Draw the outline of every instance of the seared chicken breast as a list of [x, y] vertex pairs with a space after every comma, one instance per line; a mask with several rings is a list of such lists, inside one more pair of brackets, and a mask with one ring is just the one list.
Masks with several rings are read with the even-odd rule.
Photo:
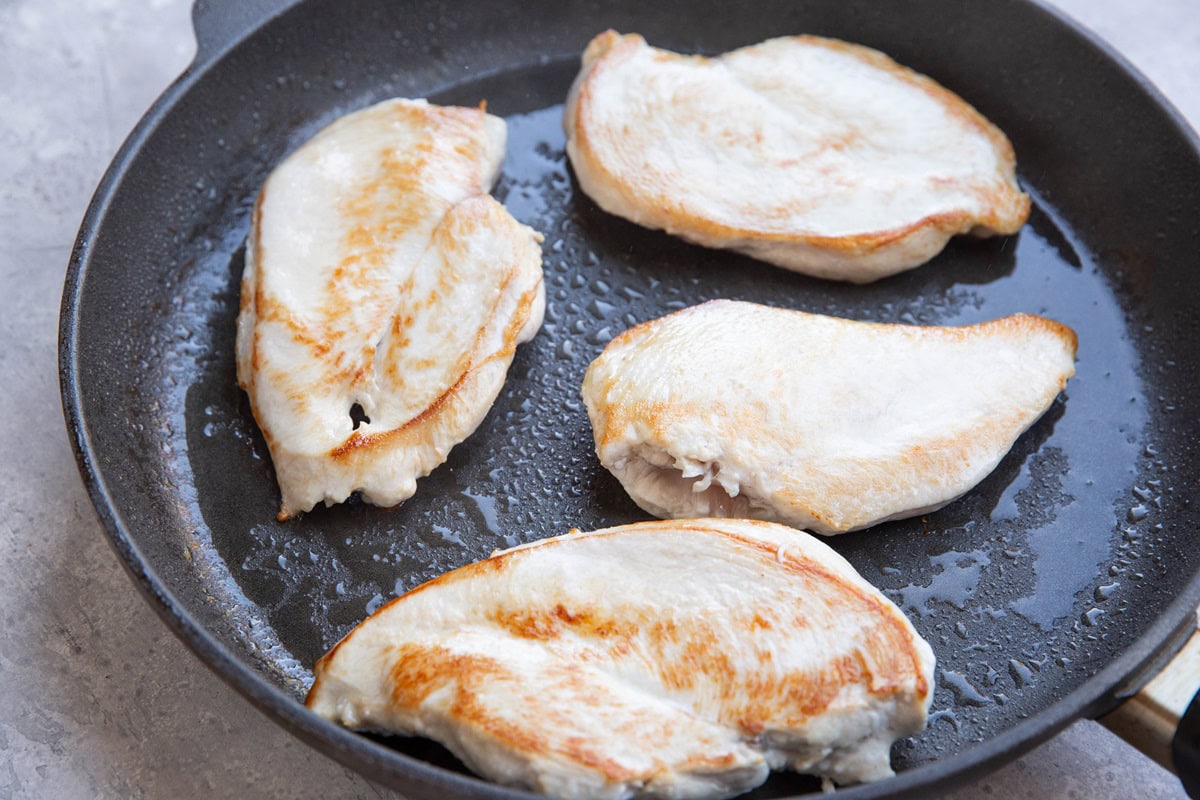
[[564, 119], [568, 155], [582, 189], [604, 210], [650, 228], [661, 229], [703, 246], [731, 249], [791, 270], [827, 279], [867, 282], [917, 266], [934, 257], [954, 234], [1011, 234], [1026, 221], [1031, 203], [1016, 183], [1014, 151], [1005, 136], [967, 103], [932, 80], [903, 67], [873, 49], [809, 35], [774, 39], [713, 58], [685, 56], [648, 46], [642, 37], [607, 31], [590, 42], [567, 102]]
[[544, 303], [539, 234], [515, 221], [487, 192], [497, 176], [505, 145], [505, 122], [478, 109], [438, 107], [419, 100], [390, 100], [336, 120], [291, 155], [270, 174], [257, 199], [247, 246], [237, 334], [237, 374], [270, 450], [282, 495], [281, 520], [310, 509], [318, 502], [338, 503], [357, 490], [367, 502], [390, 507], [413, 495], [416, 481], [445, 460], [450, 449], [476, 430], [499, 392], [517, 344], [531, 338], [541, 325]]
[[774, 524], [742, 520], [700, 519], [642, 523], [537, 541], [448, 573], [399, 597], [359, 625], [318, 662], [307, 703], [316, 713], [352, 728], [428, 736], [443, 743], [473, 770], [496, 781], [562, 798], [713, 798], [733, 796], [763, 782], [771, 769], [793, 769], [847, 782], [876, 780], [892, 774], [888, 755], [893, 740], [922, 730], [932, 696], [934, 656], [900, 611], [830, 548], [805, 533]]
[[582, 392], [593, 429], [598, 456], [642, 509], [659, 517], [728, 516], [777, 521], [829, 535], [931, 511], [963, 495], [990, 473], [1020, 435], [1050, 406], [1073, 373], [1077, 340], [1071, 328], [1027, 313], [960, 328], [864, 323], [734, 301], [710, 301], [635, 327], [614, 338], [586, 372]]

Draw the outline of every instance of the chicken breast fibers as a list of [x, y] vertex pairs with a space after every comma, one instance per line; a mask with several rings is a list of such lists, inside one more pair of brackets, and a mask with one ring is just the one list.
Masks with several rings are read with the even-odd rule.
[[[478, 109], [438, 107], [419, 100], [390, 100], [336, 120], [274, 169], [260, 192], [247, 245], [237, 337], [237, 376], [269, 447], [282, 494], [281, 520], [310, 509], [318, 502], [337, 503], [359, 490], [366, 501], [385, 506], [395, 505], [415, 493], [416, 480], [444, 461], [450, 449], [476, 430], [499, 392], [517, 344], [531, 338], [541, 325], [544, 303], [539, 234], [515, 221], [487, 192], [497, 176], [505, 145], [505, 122]], [[354, 421], [350, 412], [357, 404], [368, 421]]]
[[448, 573], [403, 595], [358, 626], [318, 662], [307, 704], [318, 714], [353, 728], [429, 736], [442, 742], [474, 770], [493, 780], [563, 798], [711, 798], [731, 796], [763, 783], [770, 768], [816, 773], [844, 783], [890, 776], [889, 750], [894, 739], [923, 729], [932, 695], [934, 656], [897, 607], [862, 579], [844, 559], [808, 534], [778, 525], [744, 520], [703, 519], [636, 524], [534, 542]]
[[707, 247], [731, 249], [792, 270], [827, 279], [867, 282], [923, 264], [943, 249], [952, 234], [1013, 234], [1027, 219], [1031, 202], [1016, 184], [1014, 151], [1004, 134], [958, 96], [873, 49], [809, 35], [774, 39], [713, 58], [685, 56], [648, 46], [642, 37], [608, 31], [595, 38], [584, 52], [582, 69], [569, 94], [564, 119], [568, 154], [581, 187], [602, 209], [650, 228], [661, 229]]
[[1025, 313], [963, 327], [927, 327], [864, 323], [733, 301], [711, 301], [635, 327], [616, 337], [587, 369], [582, 389], [601, 463], [612, 472], [639, 506], [658, 517], [728, 516], [772, 520], [829, 535], [935, 510], [970, 490], [993, 470], [1015, 441], [1049, 407], [1074, 372], [1076, 334], [1061, 324]]

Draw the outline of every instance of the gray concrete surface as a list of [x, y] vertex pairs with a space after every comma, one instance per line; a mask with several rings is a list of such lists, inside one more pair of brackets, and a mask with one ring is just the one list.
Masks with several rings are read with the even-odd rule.
[[[255, 711], [202, 666], [161, 624], [128, 580], [106, 542], [76, 472], [62, 424], [56, 373], [56, 325], [63, 273], [77, 226], [93, 188], [118, 145], [148, 104], [187, 63], [192, 51], [188, 0], [0, 0], [0, 375], [0, 574], [0, 798], [394, 797], [306, 747]], [[1183, 793], [1175, 779], [1090, 721], [1084, 721], [993, 775], [951, 795], [955, 798], [1181, 798]], [[1099, 32], [1149, 75], [1193, 121], [1200, 121], [1200, 11], [1193, 0], [1164, 0], [1151, 4], [1102, 0], [1059, 0], [1062, 6]]]

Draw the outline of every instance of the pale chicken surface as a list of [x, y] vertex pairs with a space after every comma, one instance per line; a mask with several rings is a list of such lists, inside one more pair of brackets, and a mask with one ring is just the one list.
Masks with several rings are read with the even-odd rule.
[[770, 769], [793, 769], [847, 782], [878, 780], [892, 774], [889, 753], [892, 741], [923, 729], [933, 691], [934, 654], [900, 611], [834, 551], [804, 532], [774, 524], [743, 520], [699, 519], [642, 523], [543, 540], [505, 551], [442, 576], [401, 596], [359, 625], [318, 662], [307, 705], [319, 714], [351, 728], [428, 736], [439, 740], [476, 772], [499, 782], [563, 798], [716, 798], [736, 795], [765, 781]]
[[1073, 330], [1043, 317], [1021, 314], [969, 326], [943, 327], [865, 323], [741, 302], [713, 300], [637, 326], [616, 337], [587, 370], [582, 388], [600, 462], [616, 476], [639, 507], [659, 517], [728, 516], [777, 521], [829, 535], [935, 510], [969, 491], [995, 468], [1017, 438], [1047, 410], [1073, 374], [1077, 341]]
[[774, 39], [713, 58], [681, 55], [648, 46], [641, 36], [607, 32], [591, 41], [567, 101], [564, 122], [569, 158], [582, 188], [602, 209], [650, 228], [660, 229], [707, 247], [732, 249], [785, 268], [823, 278], [865, 283], [920, 265], [941, 251], [952, 234], [1012, 234], [1026, 221], [1031, 203], [1016, 183], [1014, 151], [1004, 134], [958, 96], [873, 49], [809, 35]]
[[[505, 122], [478, 109], [435, 106], [419, 100], [390, 100], [334, 121], [282, 162], [268, 177], [255, 206], [247, 247], [237, 334], [237, 373], [271, 453], [282, 496], [281, 520], [323, 503], [338, 503], [357, 490], [367, 502], [390, 507], [414, 495], [417, 480], [444, 461], [450, 449], [477, 429], [500, 390], [517, 344], [531, 338], [541, 325], [544, 303], [539, 234], [515, 221], [487, 192], [497, 176], [505, 145]], [[351, 418], [357, 404], [367, 421]]]

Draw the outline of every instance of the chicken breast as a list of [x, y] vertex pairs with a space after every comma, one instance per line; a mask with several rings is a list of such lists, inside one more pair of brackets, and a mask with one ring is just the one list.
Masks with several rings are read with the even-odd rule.
[[714, 300], [635, 327], [616, 337], [587, 370], [582, 389], [601, 463], [614, 474], [641, 508], [659, 517], [745, 517], [777, 521], [829, 535], [935, 510], [970, 490], [993, 470], [1017, 438], [1048, 408], [1073, 374], [1077, 339], [1069, 327], [1026, 313], [964, 327], [927, 327], [863, 323], [740, 302]]
[[890, 776], [889, 750], [893, 740], [922, 730], [933, 692], [933, 652], [900, 611], [835, 552], [808, 534], [773, 524], [741, 520], [701, 519], [637, 524], [537, 541], [448, 573], [394, 600], [363, 622], [318, 662], [307, 704], [318, 714], [353, 728], [434, 737], [478, 773], [502, 783], [565, 798], [711, 798], [732, 796], [764, 782], [770, 768], [816, 773], [844, 783]]
[[531, 338], [541, 325], [544, 305], [539, 234], [515, 221], [487, 192], [497, 176], [505, 145], [505, 122], [478, 109], [437, 107], [420, 100], [390, 100], [335, 121], [292, 154], [269, 175], [255, 206], [247, 247], [237, 334], [237, 374], [270, 450], [282, 496], [280, 520], [310, 509], [318, 502], [338, 503], [357, 490], [367, 502], [390, 507], [414, 495], [417, 480], [444, 461], [451, 448], [475, 431], [498, 394], [517, 344]]
[[1031, 203], [1015, 182], [1015, 155], [1006, 137], [967, 103], [932, 80], [903, 67], [875, 50], [834, 40], [803, 36], [774, 39], [713, 58], [680, 55], [648, 46], [642, 37], [607, 31], [590, 42], [567, 102], [564, 119], [569, 158], [582, 189], [604, 210], [650, 228], [660, 229], [701, 245], [738, 251], [781, 267], [827, 279], [867, 282], [918, 266], [941, 251], [952, 234], [1012, 234], [1026, 221]]

